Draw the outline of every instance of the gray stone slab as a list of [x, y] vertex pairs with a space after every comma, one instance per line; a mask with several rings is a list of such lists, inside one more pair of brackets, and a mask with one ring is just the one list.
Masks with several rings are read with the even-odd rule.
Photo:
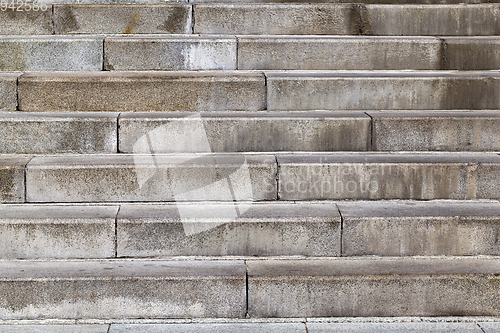
[[103, 112], [97, 113], [74, 112], [60, 113], [44, 113], [0, 112], [0, 135], [3, 139], [0, 143], [0, 153], [102, 153], [112, 153], [117, 151], [117, 123], [118, 113]]
[[343, 219], [343, 255], [350, 256], [373, 255], [389, 256], [424, 255], [500, 255], [500, 248], [496, 235], [500, 224], [500, 203], [464, 202], [412, 202], [408, 203], [366, 202], [338, 203]]
[[442, 54], [441, 49], [441, 42], [438, 38], [422, 37], [415, 38], [399, 37], [342, 37], [338, 36], [270, 37], [266, 36], [250, 37], [238, 37], [238, 69], [288, 70], [385, 70], [390, 69], [394, 70], [403, 69], [441, 69]]
[[262, 203], [240, 202], [241, 203], [149, 205], [122, 205], [118, 216], [117, 233], [117, 255], [125, 257], [178, 256], [223, 256], [227, 255], [250, 256], [300, 255], [313, 256], [340, 256], [340, 216], [334, 203]]
[[179, 155], [157, 155], [152, 152], [150, 155], [109, 155], [58, 157], [35, 157], [27, 167], [27, 202], [90, 202], [131, 201], [201, 201], [206, 200], [215, 201], [276, 200], [276, 180], [277, 166], [274, 156], [193, 154]]
[[463, 70], [495, 70], [500, 68], [500, 37], [486, 37], [448, 37], [443, 39], [446, 45], [446, 51], [444, 61], [444, 69]]
[[15, 202], [25, 202], [25, 167], [32, 157], [26, 156], [8, 156], [4, 155], [0, 157], [0, 203]]
[[17, 108], [17, 82], [18, 78], [22, 73], [0, 73], [0, 110], [5, 111], [15, 111]]
[[307, 260], [265, 260], [247, 261], [248, 273], [249, 316], [254, 317], [335, 317], [364, 316], [369, 317], [392, 316], [471, 316], [496, 316], [500, 313], [499, 282], [500, 262], [493, 258], [435, 258], [394, 258]]
[[55, 34], [147, 34], [151, 33], [158, 34], [168, 34], [172, 33], [183, 34], [191, 33], [192, 15], [192, 10], [190, 5], [184, 4], [151, 4], [148, 0], [148, 4], [100, 4], [54, 5], [54, 28]]
[[148, 37], [107, 37], [104, 46], [106, 55], [105, 66], [107, 70], [233, 70], [237, 69], [237, 43], [235, 37], [182, 36], [176, 37]]
[[483, 333], [476, 323], [463, 323], [413, 322], [411, 323], [307, 323], [308, 333], [330, 333], [335, 332], [358, 333], [369, 333], [373, 332], [382, 333], [422, 333], [426, 332], [447, 333]]
[[466, 6], [462, 4], [444, 5], [439, 5], [433, 6], [417, 4], [407, 4], [403, 6], [397, 4], [393, 5], [367, 5], [360, 19], [364, 22], [364, 34], [383, 35], [428, 36], [480, 36], [478, 35], [490, 36], [499, 35], [500, 31], [500, 17], [498, 14], [500, 9], [499, 4], [470, 4]]
[[496, 333], [500, 332], [500, 322], [479, 322], [478, 324], [485, 333]]
[[416, 111], [400, 112], [368, 111], [373, 120], [373, 137], [372, 142], [373, 150], [384, 151], [500, 151], [500, 112], [494, 111]]
[[115, 220], [118, 210], [118, 206], [60, 206], [30, 205], [24, 204], [22, 205], [0, 205], [0, 237], [4, 240], [0, 246], [0, 259], [29, 259], [52, 258], [109, 258], [115, 256]]
[[[133, 153], [149, 153], [151, 149], [158, 153], [185, 152], [249, 152], [282, 151], [365, 151], [369, 149], [371, 119], [363, 112], [339, 113], [325, 112], [245, 112], [212, 112], [208, 113], [168, 112], [129, 112], [120, 114], [119, 140], [120, 152]], [[140, 144], [146, 137], [151, 141], [152, 148]]]
[[103, 37], [89, 36], [84, 37], [66, 36], [38, 36], [22, 37], [21, 36], [0, 37], [0, 70], [5, 71], [101, 71], [103, 66]]
[[449, 153], [441, 154], [407, 154], [357, 153], [345, 154], [340, 153], [320, 155], [288, 155], [278, 156], [279, 174], [279, 198], [283, 200], [349, 199], [357, 200], [364, 199], [372, 200], [385, 199], [417, 199], [421, 200], [440, 199], [498, 199], [500, 192], [499, 183], [500, 157], [494, 154]]
[[364, 71], [338, 71], [306, 72], [267, 72], [268, 110], [377, 110], [413, 110], [417, 109], [434, 110], [465, 109], [500, 109], [500, 98], [495, 94], [500, 87], [500, 74], [493, 72], [409, 72], [387, 71], [382, 72]]
[[209, 34], [274, 35], [315, 35], [319, 34], [334, 35], [357, 34], [355, 26], [351, 19], [353, 12], [352, 5], [308, 4], [194, 4], [195, 19], [194, 34]]
[[111, 325], [109, 333], [121, 333], [125, 332], [146, 333], [168, 333], [186, 333], [190, 332], [209, 333], [223, 333], [230, 332], [253, 333], [306, 333], [305, 326], [303, 323], [227, 323], [220, 324], [216, 323], [210, 324], [205, 324], [193, 323], [191, 324], [172, 324], [128, 325]]
[[[47, 5], [47, 9], [35, 11], [29, 6], [16, 6], [15, 10], [9, 8], [0, 11], [0, 35], [51, 35], [53, 30], [52, 23], [52, 5]], [[31, 0], [29, 3], [33, 3]]]
[[149, 111], [174, 111], [189, 110], [193, 111], [214, 110], [237, 110], [248, 111], [266, 109], [266, 98], [265, 79], [262, 74], [250, 72], [219, 71], [215, 72], [153, 72], [93, 72], [71, 73], [52, 72], [23, 74], [19, 80], [19, 109], [23, 111], [128, 111], [132, 110]]
[[199, 261], [127, 260], [97, 260], [77, 261], [66, 260], [62, 261], [5, 261], [0, 263], [0, 293], [2, 301], [0, 309], [3, 319], [37, 319], [44, 318], [87, 319], [164, 318], [223, 317], [227, 318], [244, 317], [246, 301], [245, 282], [245, 266], [243, 261]]
[[0, 331], [3, 333], [69, 333], [107, 333], [108, 331], [109, 325], [94, 325], [90, 324], [82, 325], [73, 324], [69, 325], [59, 324], [54, 325], [48, 324], [43, 325], [0, 325]]

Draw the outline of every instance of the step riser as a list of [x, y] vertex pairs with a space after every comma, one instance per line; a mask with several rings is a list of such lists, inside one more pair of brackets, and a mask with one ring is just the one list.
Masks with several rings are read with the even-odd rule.
[[20, 111], [128, 111], [132, 110], [149, 111], [166, 111], [189, 110], [195, 111], [212, 110], [228, 110], [255, 111], [265, 109], [266, 103], [265, 96], [265, 77], [261, 74], [234, 74], [230, 76], [213, 76], [209, 74], [193, 75], [187, 75], [184, 79], [173, 73], [164, 74], [158, 73], [144, 73], [143, 75], [137, 74], [133, 77], [103, 74], [86, 79], [76, 76], [72, 78], [43, 76], [22, 76], [19, 80], [18, 94]]
[[17, 79], [20, 74], [10, 74], [2, 73], [0, 76], [0, 110], [5, 111], [15, 111], [17, 108]]

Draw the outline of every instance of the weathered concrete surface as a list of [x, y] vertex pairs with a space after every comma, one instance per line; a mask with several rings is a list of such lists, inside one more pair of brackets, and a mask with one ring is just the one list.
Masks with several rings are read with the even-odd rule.
[[122, 257], [180, 256], [223, 256], [227, 255], [252, 256], [300, 255], [311, 256], [340, 256], [340, 216], [334, 203], [262, 203], [240, 202], [241, 203], [147, 205], [122, 205], [118, 216], [117, 233], [117, 256]]
[[309, 4], [194, 4], [195, 19], [194, 34], [263, 35], [315, 35], [319, 34], [326, 35], [334, 35], [357, 34], [355, 25], [351, 18], [355, 13], [351, 5]]
[[350, 203], [337, 203], [343, 218], [343, 255], [348, 256], [376, 255], [387, 256], [445, 255], [450, 256], [477, 255], [500, 255], [500, 245], [498, 237], [500, 229], [500, 203], [496, 202], [485, 203], [481, 202], [408, 202], [404, 203], [386, 202], [354, 202]]
[[89, 36], [84, 37], [68, 36], [21, 36], [4, 36], [0, 38], [0, 71], [101, 71], [103, 66], [103, 37]]
[[4, 325], [0, 326], [1, 333], [68, 333], [107, 333], [108, 331], [109, 325], [95, 325], [89, 324], [81, 325], [73, 324], [69, 325], [59, 324], [54, 325], [48, 324], [42, 325]]
[[206, 72], [92, 72], [70, 73], [52, 72], [23, 74], [19, 80], [19, 109], [23, 111], [128, 111], [132, 110], [151, 111], [171, 111], [190, 110], [194, 111], [213, 110], [237, 110], [248, 111], [265, 109], [266, 105], [265, 77], [261, 74], [250, 72], [218, 71], [208, 71]]
[[126, 332], [145, 333], [188, 333], [192, 332], [203, 333], [226, 333], [230, 332], [247, 333], [306, 333], [305, 324], [303, 323], [219, 323], [213, 323], [209, 324], [197, 323], [192, 323], [188, 324], [157, 324], [143, 325], [137, 324], [125, 325], [116, 324], [111, 326], [109, 333], [122, 333]]
[[22, 73], [0, 73], [0, 110], [5, 111], [15, 111], [17, 107], [17, 82], [18, 78]]
[[429, 332], [440, 333], [483, 333], [476, 323], [450, 323], [428, 322], [412, 322], [410, 323], [307, 323], [307, 333], [330, 333], [334, 332], [357, 333], [370, 333], [374, 332], [383, 333], [399, 333], [403, 332], [412, 333], [425, 333]]
[[266, 72], [268, 93], [268, 110], [368, 110], [388, 110], [392, 109], [407, 110], [421, 109], [432, 110], [467, 109], [500, 109], [500, 96], [496, 93], [500, 88], [500, 72], [413, 72], [387, 71], [383, 72], [361, 71], [305, 71], [303, 72]]
[[0, 203], [15, 202], [25, 202], [25, 167], [32, 157], [24, 156], [0, 155]]
[[339, 153], [337, 154], [311, 155], [288, 155], [278, 156], [279, 174], [279, 198], [283, 200], [348, 199], [358, 200], [365, 199], [371, 200], [386, 199], [416, 199], [420, 200], [441, 199], [500, 199], [500, 156], [493, 154], [451, 153], [439, 154], [421, 154]]
[[118, 210], [118, 206], [62, 206], [24, 205], [0, 205], [0, 237], [3, 241], [0, 245], [0, 259], [29, 259], [52, 258], [109, 258], [115, 256], [115, 220]]
[[[241, 112], [212, 112], [208, 113], [168, 112], [139, 112], [121, 113], [119, 121], [119, 141], [120, 152], [131, 153], [148, 153], [152, 150], [158, 153], [187, 152], [249, 152], [282, 151], [367, 151], [370, 146], [371, 119], [363, 112], [284, 112]], [[151, 141], [152, 148], [137, 143], [146, 137]]]
[[316, 260], [265, 260], [247, 261], [248, 275], [249, 315], [253, 317], [307, 317], [366, 316], [370, 317], [383, 316], [498, 316], [500, 312], [500, 263], [499, 259], [463, 258], [428, 258], [347, 259]]
[[78, 261], [67, 260], [63, 261], [5, 261], [0, 263], [0, 312], [3, 319], [31, 319], [48, 318], [82, 319], [89, 318], [102, 319], [143, 318], [244, 317], [246, 301], [245, 282], [245, 266], [243, 261], [192, 261], [132, 260], [96, 260]]
[[[16, 5], [15, 11], [10, 8], [0, 11], [0, 35], [52, 35], [52, 5], [48, 5], [45, 11], [42, 10], [34, 11], [27, 6], [22, 6], [20, 7]], [[17, 9], [22, 9], [19, 12]], [[25, 10], [29, 8], [29, 11]]]
[[117, 151], [117, 123], [118, 113], [101, 112], [97, 113], [74, 112], [62, 113], [33, 113], [11, 112], [0, 112], [0, 153], [101, 153], [105, 152], [112, 153]]
[[276, 200], [276, 180], [277, 166], [274, 156], [193, 154], [181, 155], [157, 155], [152, 152], [150, 155], [114, 155], [55, 157], [35, 157], [28, 166], [26, 180], [28, 202], [98, 202], [127, 201], [201, 201], [205, 200], [216, 201]]
[[373, 150], [386, 151], [500, 151], [500, 112], [496, 111], [403, 111], [393, 112], [369, 111], [368, 114], [373, 118]]
[[500, 8], [499, 4], [471, 4], [467, 5], [461, 4], [432, 6], [416, 4], [408, 4], [403, 6], [396, 4], [394, 5], [367, 5], [360, 18], [362, 20], [364, 27], [363, 33], [376, 35], [435, 36], [494, 36], [500, 34]]
[[235, 37], [188, 36], [170, 37], [165, 36], [157, 37], [147, 36], [149, 37], [109, 37], [105, 39], [105, 68], [109, 70], [233, 70], [237, 69], [237, 45]]
[[80, 5], [54, 5], [54, 28], [55, 34], [163, 34], [186, 34], [191, 33], [192, 11], [191, 6], [186, 4], [98, 4]]
[[448, 37], [443, 40], [446, 44], [446, 51], [444, 60], [443, 69], [464, 70], [496, 70], [500, 69], [500, 37]]
[[292, 37], [288, 36], [278, 37], [258, 36], [254, 37], [238, 37], [238, 69], [293, 70], [377, 70], [419, 69], [424, 70], [441, 69], [442, 56], [440, 39], [425, 37], [412, 38], [402, 37], [348, 37], [332, 36], [326, 37], [316, 36]]

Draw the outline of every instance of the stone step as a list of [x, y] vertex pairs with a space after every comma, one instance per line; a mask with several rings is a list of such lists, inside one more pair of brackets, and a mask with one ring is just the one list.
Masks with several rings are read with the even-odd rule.
[[19, 202], [25, 202], [25, 170], [26, 166], [31, 159], [31, 156], [9, 155], [0, 155], [0, 203]]
[[227, 4], [218, 4], [195, 4], [194, 9], [194, 33], [201, 34], [254, 35], [355, 35], [362, 34], [366, 35], [421, 36], [490, 36], [499, 35], [500, 31], [499, 4], [445, 5], [403, 5], [399, 4], [391, 5], [313, 4], [239, 4], [235, 3]]
[[103, 37], [89, 36], [82, 37], [72, 36], [4, 36], [0, 38], [0, 70], [7, 71], [101, 71], [103, 68]]
[[339, 258], [216, 260], [170, 260], [118, 259], [98, 260], [0, 261], [0, 291], [3, 300], [0, 305], [3, 319], [105, 319], [164, 318], [244, 318], [247, 310], [249, 318], [288, 318], [354, 316], [452, 316], [458, 313], [463, 316], [498, 316], [500, 312], [500, 293], [499, 286], [500, 260], [496, 257], [442, 257], [390, 258], [371, 257], [367, 258]]
[[481, 255], [500, 255], [500, 245], [497, 231], [500, 224], [500, 202], [460, 202], [441, 201], [419, 202], [408, 201], [390, 202], [336, 202], [342, 217], [342, 256], [364, 256], [368, 255], [389, 256], [415, 256], [434, 255], [458, 256]]
[[205, 261], [157, 260], [84, 260], [36, 261], [11, 261], [0, 261], [0, 294], [2, 298], [0, 309], [3, 319], [80, 319], [91, 318], [95, 319], [122, 318], [184, 318], [201, 317], [244, 318], [246, 309], [246, 270], [244, 262], [240, 260], [228, 261], [209, 260]]
[[[262, 35], [333, 35], [450, 36], [498, 36], [500, 32], [500, 21], [498, 17], [499, 3], [478, 3], [465, 5], [457, 0], [372, 0], [365, 1], [353, 0], [361, 4], [345, 3], [299, 3], [305, 0], [295, 0], [291, 3], [258, 3], [264, 0], [255, 0], [256, 3], [242, 3], [238, 1], [231, 3], [155, 3], [130, 4], [123, 3], [93, 3], [86, 1], [75, 4], [44, 4], [43, 10], [34, 11], [22, 6], [0, 12], [0, 35], [55, 35], [76, 34], [191, 34]], [[368, 4], [373, 2], [386, 3], [398, 3], [390, 5]], [[477, 0], [467, 0], [464, 2], [477, 2]], [[427, 3], [440, 3], [433, 6]], [[412, 2], [425, 4], [407, 4]]]
[[18, 73], [14, 73], [0, 72], [0, 111], [15, 111], [17, 108], [17, 83], [18, 77], [22, 74]]
[[[272, 71], [265, 72], [247, 71], [203, 71], [161, 72], [36, 72], [23, 74], [19, 77], [17, 90], [18, 110], [23, 111], [206, 111], [216, 110], [255, 111], [267, 109], [271, 111], [286, 110], [435, 110], [466, 109], [471, 110], [500, 109], [500, 98], [496, 92], [500, 87], [500, 73], [496, 71], [468, 72], [434, 71]], [[7, 81], [5, 94], [15, 98], [15, 81], [18, 74], [9, 73], [2, 76]], [[11, 105], [5, 105], [6, 109], [15, 109], [15, 103], [10, 100]]]
[[374, 111], [366, 112], [372, 119], [372, 149], [378, 151], [500, 151], [500, 111], [494, 111]]
[[11, 112], [0, 112], [0, 153], [7, 154], [39, 154], [62, 153], [112, 153], [117, 152], [117, 123], [118, 113], [102, 112], [97, 113], [79, 112], [54, 113], [48, 112], [39, 113]]
[[152, 153], [145, 155], [87, 155], [65, 156], [42, 156], [34, 157], [27, 166], [26, 175], [26, 194], [27, 202], [62, 202], [171, 201], [247, 201], [276, 200], [277, 192], [277, 165], [274, 155], [235, 155], [197, 154], [159, 155]]
[[353, 37], [330, 36], [326, 37], [314, 36], [284, 36], [280, 37], [264, 36], [243, 36], [238, 38], [238, 69], [285, 70], [365, 70], [407, 69], [424, 70], [441, 69], [442, 57], [442, 42], [439, 38], [423, 37], [414, 38], [400, 37], [365, 37], [361, 36]]
[[340, 317], [406, 316], [500, 316], [500, 291], [499, 286], [500, 262], [497, 257], [483, 258], [466, 257], [396, 258], [373, 258], [363, 258], [319, 260], [249, 260], [245, 262], [248, 268], [248, 312], [250, 317]]
[[336, 332], [359, 333], [381, 332], [388, 333], [425, 333], [429, 332], [442, 333], [496, 333], [500, 328], [500, 323], [498, 319], [482, 318], [476, 318], [472, 319], [459, 317], [445, 318], [441, 317], [433, 318], [393, 318], [380, 317], [376, 318], [296, 318], [288, 319], [279, 318], [273, 319], [226, 319], [222, 322], [215, 319], [171, 320], [116, 320], [109, 323], [86, 324], [71, 324], [66, 322], [54, 324], [41, 324], [36, 320], [25, 321], [21, 324], [11, 324], [15, 321], [7, 321], [1, 327], [4, 333], [26, 333], [30, 332], [43, 333], [119, 333], [130, 332], [153, 333], [187, 333], [191, 332], [208, 333], [228, 333], [232, 332], [249, 333], [332, 333]]
[[362, 112], [282, 112], [203, 112], [199, 113], [187, 112], [125, 112], [120, 114], [119, 123], [119, 151], [124, 153], [147, 154], [152, 153], [239, 152], [305, 151], [364, 151], [370, 148], [370, 118]]
[[266, 72], [268, 93], [267, 98], [267, 110], [354, 110], [358, 109], [369, 110], [439, 110], [462, 109], [500, 109], [500, 99], [496, 93], [500, 86], [500, 75], [499, 71], [473, 72], [427, 71], [302, 71], [278, 72]]
[[353, 200], [408, 199], [426, 200], [437, 199], [500, 199], [500, 156], [496, 154], [466, 153], [442, 153], [438, 154], [426, 153], [417, 154], [413, 153], [398, 154], [382, 153], [337, 153], [335, 154], [302, 154], [278, 155], [277, 159], [279, 167], [278, 196], [280, 200], [323, 200], [327, 199], [340, 200], [346, 199]]
[[0, 236], [3, 241], [0, 247], [0, 259], [33, 259], [56, 258], [110, 258], [115, 257], [115, 245], [116, 241], [115, 224], [119, 206], [52, 205], [4, 204], [0, 206]]
[[262, 73], [245, 71], [171, 72], [150, 72], [43, 72], [23, 74], [19, 79], [18, 90], [19, 110], [24, 111], [166, 111], [189, 110], [195, 111], [214, 110], [236, 110], [249, 111], [264, 110], [266, 106], [266, 88], [265, 78]]

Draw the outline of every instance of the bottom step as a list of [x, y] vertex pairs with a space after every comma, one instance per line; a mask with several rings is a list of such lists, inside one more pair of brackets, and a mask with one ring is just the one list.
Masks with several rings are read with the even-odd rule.
[[125, 259], [103, 260], [17, 261], [0, 261], [0, 319], [90, 319], [161, 318], [245, 318], [287, 317], [388, 316], [500, 316], [500, 257], [439, 257], [387, 258], [371, 257], [366, 258], [208, 260], [133, 260]]

